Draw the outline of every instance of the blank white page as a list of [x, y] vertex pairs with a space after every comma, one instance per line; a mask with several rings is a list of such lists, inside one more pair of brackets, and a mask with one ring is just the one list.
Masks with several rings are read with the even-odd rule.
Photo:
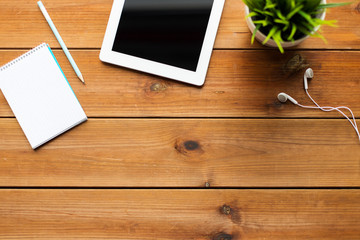
[[42, 44], [4, 66], [0, 70], [0, 88], [18, 121], [32, 148], [36, 148], [82, 122], [88, 120], [80, 104], [68, 82], [51, 50], [47, 44]]

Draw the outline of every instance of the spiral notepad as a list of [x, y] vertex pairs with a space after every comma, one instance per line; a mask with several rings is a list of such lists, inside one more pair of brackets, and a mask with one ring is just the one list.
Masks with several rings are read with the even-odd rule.
[[75, 126], [87, 120], [87, 118], [82, 108], [57, 61], [50, 48], [47, 44], [43, 43], [0, 68], [0, 88], [4, 95], [22, 129], [30, 144], [33, 149], [38, 147]]

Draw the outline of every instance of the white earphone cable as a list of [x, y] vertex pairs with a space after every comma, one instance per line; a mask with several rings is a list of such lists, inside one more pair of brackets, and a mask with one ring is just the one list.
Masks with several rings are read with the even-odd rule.
[[[359, 138], [359, 142], [360, 140], [360, 134], [357, 128], [353, 123], [348, 116], [347, 116], [341, 111], [337, 108], [325, 106], [326, 107], [321, 107], [326, 110], [323, 111], [332, 111], [336, 110], [337, 111], [345, 117], [350, 123], [353, 127], [357, 134]], [[295, 104], [298, 106], [303, 108], [312, 109], [319, 109], [319, 107], [307, 106], [306, 106], [299, 104]]]
[[[357, 126], [355, 117], [351, 109], [345, 106], [341, 106], [337, 107], [334, 107], [334, 110], [336, 109], [345, 109], [349, 111], [352, 117], [353, 121], [354, 122], [351, 122], [354, 128], [358, 128]], [[325, 108], [327, 107], [321, 107], [310, 95], [307, 89], [305, 89], [306, 93], [311, 100], [317, 107], [323, 111], [333, 111], [333, 110], [327, 109]], [[342, 115], [343, 115], [347, 116], [345, 115], [341, 110]], [[331, 106], [330, 108], [332, 108]]]
[[[360, 134], [357, 126], [355, 117], [353, 113], [350, 108], [344, 106], [336, 107], [330, 107], [328, 106], [322, 107], [318, 104], [316, 102], [310, 95], [306, 89], [305, 88], [306, 93], [316, 106], [317, 107], [309, 106], [305, 106], [298, 103], [297, 105], [300, 107], [304, 108], [313, 109], [319, 109], [326, 112], [332, 111], [336, 110], [337, 111], [347, 119], [353, 127], [360, 141]], [[348, 110], [351, 114], [352, 118], [352, 120], [343, 112], [339, 109], [344, 109]]]
[[[332, 107], [328, 106], [322, 107], [312, 98], [307, 89], [308, 89], [308, 84], [307, 79], [309, 78], [313, 78], [314, 74], [313, 75], [313, 71], [310, 67], [305, 71], [304, 78], [304, 88], [307, 95], [316, 106], [307, 106], [300, 104], [293, 98], [287, 94], [285, 93], [279, 93], [278, 96], [279, 101], [284, 103], [288, 100], [292, 102], [294, 104], [300, 107], [310, 109], [319, 109], [326, 112], [334, 111], [338, 112], [348, 120], [354, 129], [358, 137], [358, 138], [360, 142], [360, 135], [358, 127], [356, 121], [355, 117], [351, 109], [345, 106]], [[344, 109], [349, 111], [352, 119], [351, 119], [340, 109]]]

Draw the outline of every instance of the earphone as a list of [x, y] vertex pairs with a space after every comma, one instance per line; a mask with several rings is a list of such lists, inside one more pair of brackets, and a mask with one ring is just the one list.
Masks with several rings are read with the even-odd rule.
[[309, 68], [305, 71], [304, 76], [304, 87], [306, 91], [308, 88], [308, 83], [307, 79], [309, 78], [313, 78], [314, 74], [312, 69], [310, 68]]
[[282, 92], [283, 93], [279, 93], [278, 96], [278, 100], [283, 103], [284, 103], [288, 100], [292, 102], [293, 104], [298, 105], [298, 102], [293, 98], [287, 94]]
[[[313, 78], [314, 74], [312, 69], [310, 68], [309, 68], [305, 71], [304, 76], [304, 88], [306, 93], [311, 100], [316, 106], [305, 106], [300, 104], [293, 98], [289, 95], [285, 93], [279, 93], [277, 97], [280, 102], [284, 103], [288, 100], [294, 104], [300, 107], [310, 109], [319, 109], [326, 112], [335, 111], [337, 111], [345, 117], [350, 123], [353, 127], [360, 141], [360, 135], [356, 121], [355, 117], [351, 109], [345, 106], [333, 107], [328, 106], [322, 107], [311, 97], [308, 91], [308, 78]], [[352, 121], [344, 112], [340, 110], [343, 109], [347, 110], [351, 113], [352, 119]]]

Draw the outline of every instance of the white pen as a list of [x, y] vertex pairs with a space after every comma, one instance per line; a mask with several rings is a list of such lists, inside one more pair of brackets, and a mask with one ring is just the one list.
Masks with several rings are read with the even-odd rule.
[[42, 2], [40, 1], [37, 2], [37, 3], [41, 11], [48, 23], [58, 41], [62, 48], [64, 52], [72, 66], [77, 75], [82, 82], [85, 83], [84, 79], [80, 71], [70, 53], [68, 49], [65, 44], [56, 28], [49, 15]]

